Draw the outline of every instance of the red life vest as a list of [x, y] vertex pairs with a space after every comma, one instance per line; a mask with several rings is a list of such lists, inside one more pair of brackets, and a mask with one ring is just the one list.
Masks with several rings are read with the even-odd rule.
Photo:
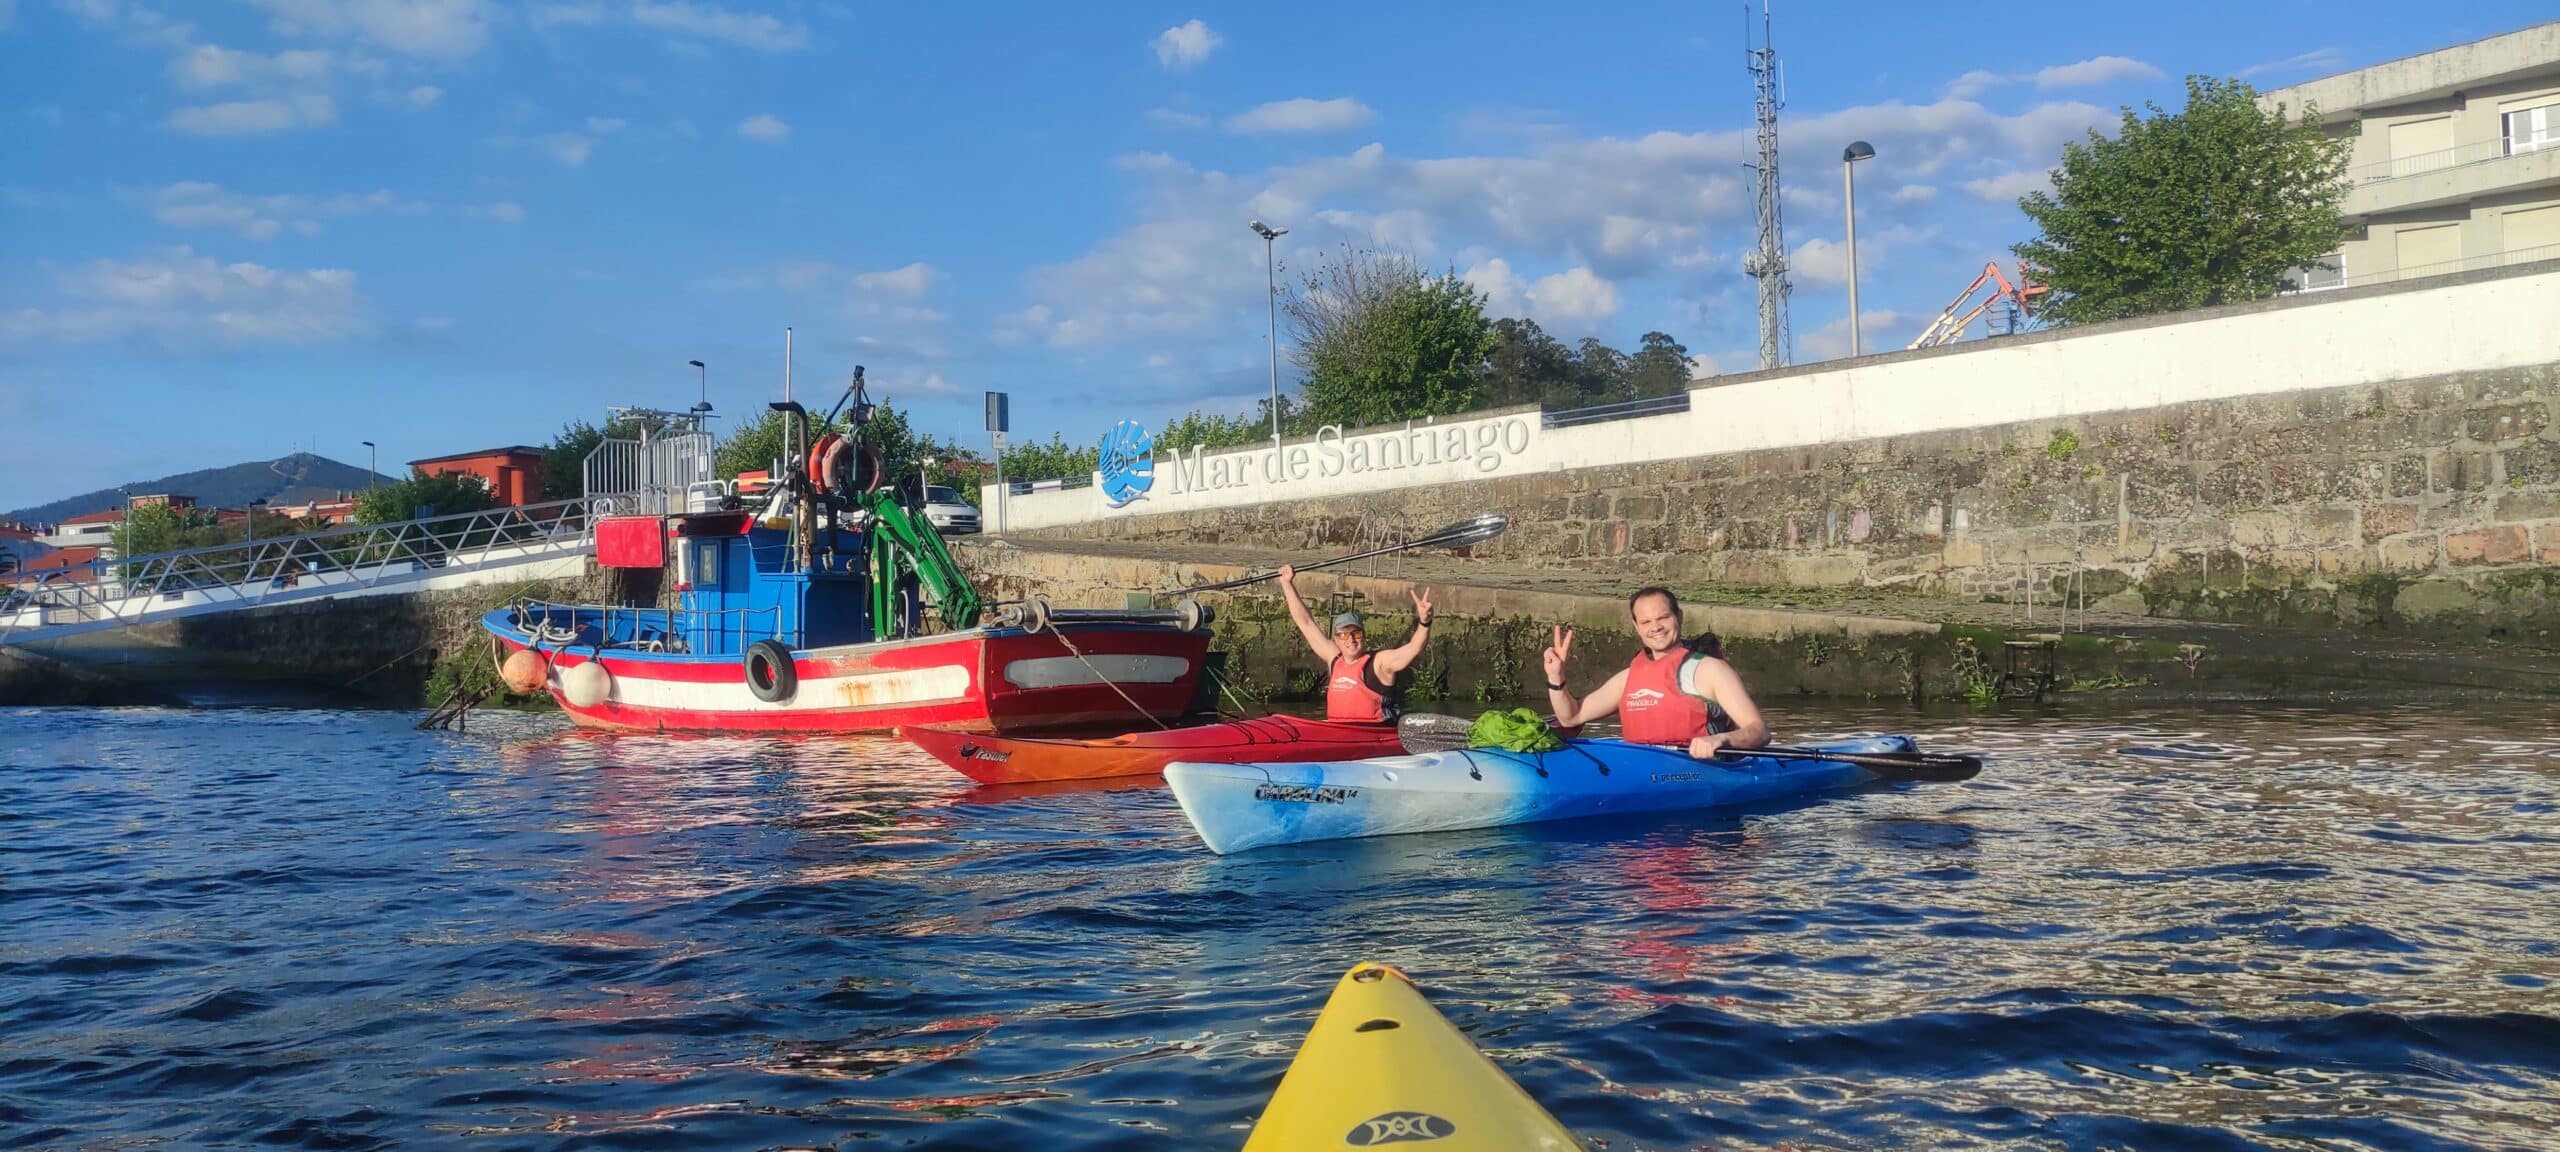
[[1370, 668], [1375, 652], [1365, 652], [1357, 657], [1337, 656], [1330, 669], [1327, 696], [1327, 719], [1332, 721], [1381, 722], [1386, 719], [1386, 698], [1370, 681]]
[[1686, 746], [1692, 739], [1709, 731], [1709, 702], [1679, 689], [1678, 673], [1689, 652], [1684, 646], [1675, 646], [1657, 659], [1650, 652], [1640, 652], [1629, 666], [1618, 709], [1623, 739], [1631, 743]]

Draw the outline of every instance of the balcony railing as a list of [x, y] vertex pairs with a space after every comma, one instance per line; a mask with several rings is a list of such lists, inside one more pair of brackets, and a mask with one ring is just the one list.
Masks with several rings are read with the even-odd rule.
[[2560, 243], [2509, 250], [2370, 273], [2357, 273], [2352, 270], [2333, 275], [2324, 272], [2296, 282], [2290, 291], [2306, 293], [2361, 286], [2550, 260], [2560, 259]]
[[2361, 185], [2441, 172], [2541, 150], [2560, 149], [2560, 138], [2515, 138], [2502, 136], [2445, 149], [2391, 158], [2349, 169], [2346, 175], [2350, 184]]

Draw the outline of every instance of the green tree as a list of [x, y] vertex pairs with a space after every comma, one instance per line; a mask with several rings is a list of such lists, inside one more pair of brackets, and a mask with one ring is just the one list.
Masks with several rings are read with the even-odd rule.
[[1572, 350], [1541, 329], [1532, 319], [1504, 318], [1493, 322], [1494, 346], [1487, 359], [1487, 373], [1478, 393], [1481, 401], [1492, 408], [1536, 404], [1570, 403], [1575, 394], [1573, 380], [1577, 362]]
[[[1248, 444], [1267, 443], [1270, 434], [1267, 397], [1260, 405], [1259, 415], [1222, 416], [1194, 410], [1165, 424], [1153, 439], [1158, 453], [1187, 452], [1197, 445], [1211, 451]], [[1290, 414], [1284, 397], [1284, 423]]]
[[1575, 402], [1580, 405], [1601, 405], [1632, 399], [1634, 394], [1629, 357], [1594, 337], [1586, 337], [1577, 345], [1574, 381], [1576, 394]]
[[433, 516], [444, 516], [478, 512], [496, 507], [496, 500], [485, 484], [476, 476], [448, 472], [431, 475], [414, 470], [410, 477], [399, 483], [377, 487], [358, 496], [354, 510], [354, 519], [363, 524], [387, 524]]
[[2040, 230], [2037, 239], [2013, 247], [2030, 278], [2052, 286], [2039, 314], [2056, 323], [2090, 322], [2271, 297], [2283, 287], [2288, 270], [2313, 264], [2336, 248], [2346, 234], [2340, 218], [2348, 145], [2325, 136], [2311, 108], [2290, 119], [2284, 106], [2264, 107], [2246, 82], [2190, 76], [2186, 107], [2173, 115], [2152, 104], [2146, 117], [2128, 106], [2113, 140], [2092, 131], [2087, 142], [2067, 145], [2050, 193], [2038, 191], [2021, 198], [2020, 207]]
[[1678, 395], [1689, 387], [1690, 369], [1687, 349], [1669, 334], [1653, 330], [1643, 335], [1640, 350], [1627, 359], [1627, 375], [1632, 398], [1646, 398]]
[[1089, 478], [1099, 465], [1099, 441], [1078, 446], [1068, 444], [1059, 433], [1053, 431], [1048, 443], [1026, 442], [1009, 446], [1003, 455], [1003, 472], [1008, 482], [1060, 479], [1080, 480]]
[[1403, 254], [1347, 248], [1304, 277], [1286, 305], [1298, 343], [1292, 357], [1305, 374], [1303, 392], [1309, 417], [1317, 424], [1374, 424], [1464, 411], [1474, 406], [1497, 340], [1483, 310], [1485, 298], [1452, 271], [1427, 277]]
[[195, 527], [190, 518], [181, 513], [194, 510], [175, 510], [162, 503], [132, 506], [113, 534], [115, 554], [119, 557], [141, 556], [180, 549], [181, 535]]

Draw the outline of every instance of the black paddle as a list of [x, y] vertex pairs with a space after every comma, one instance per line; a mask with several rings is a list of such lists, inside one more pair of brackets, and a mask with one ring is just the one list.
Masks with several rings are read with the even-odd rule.
[[[1426, 536], [1357, 553], [1297, 566], [1297, 571], [1304, 572], [1335, 566], [1386, 554], [1422, 548], [1460, 548], [1482, 543], [1499, 535], [1509, 527], [1507, 518], [1497, 514], [1485, 514], [1451, 524]], [[1172, 595], [1233, 589], [1277, 578], [1277, 572], [1273, 571], [1216, 583], [1188, 587], [1156, 595]]]
[[1749, 757], [1764, 757], [1838, 762], [1858, 766], [1886, 779], [1926, 782], [1956, 782], [1973, 778], [1981, 772], [1983, 765], [1980, 757], [1967, 755], [1914, 753], [1906, 754], [1868, 754], [1836, 752], [1814, 749], [1765, 747], [1754, 749], [1722, 748], [1715, 753], [1718, 759], [1737, 760]]
[[[1975, 777], [1984, 767], [1979, 756], [1948, 754], [1867, 754], [1781, 747], [1754, 749], [1719, 749], [1717, 759], [1736, 760], [1753, 756], [1838, 762], [1856, 765], [1886, 779], [1922, 782], [1957, 782]], [[1408, 713], [1398, 720], [1398, 735], [1407, 753], [1422, 754], [1467, 748], [1472, 721], [1462, 717], [1425, 713]]]

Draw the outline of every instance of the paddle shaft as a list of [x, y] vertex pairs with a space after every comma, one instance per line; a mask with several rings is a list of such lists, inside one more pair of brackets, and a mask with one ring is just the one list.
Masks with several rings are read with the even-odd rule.
[[[1491, 538], [1507, 528], [1507, 520], [1488, 524], [1480, 518], [1453, 525], [1426, 536], [1357, 553], [1296, 566], [1298, 572], [1314, 571], [1374, 557], [1418, 548], [1468, 546]], [[1276, 579], [1277, 570], [1222, 582], [1179, 589], [1180, 593], [1228, 590]]]
[[1859, 766], [1886, 778], [1936, 782], [1953, 782], [1971, 778], [1981, 772], [1982, 762], [1978, 757], [1937, 754], [1875, 755], [1777, 747], [1751, 749], [1719, 748], [1716, 753], [1718, 759], [1739, 759], [1747, 757], [1770, 757], [1838, 762]]

